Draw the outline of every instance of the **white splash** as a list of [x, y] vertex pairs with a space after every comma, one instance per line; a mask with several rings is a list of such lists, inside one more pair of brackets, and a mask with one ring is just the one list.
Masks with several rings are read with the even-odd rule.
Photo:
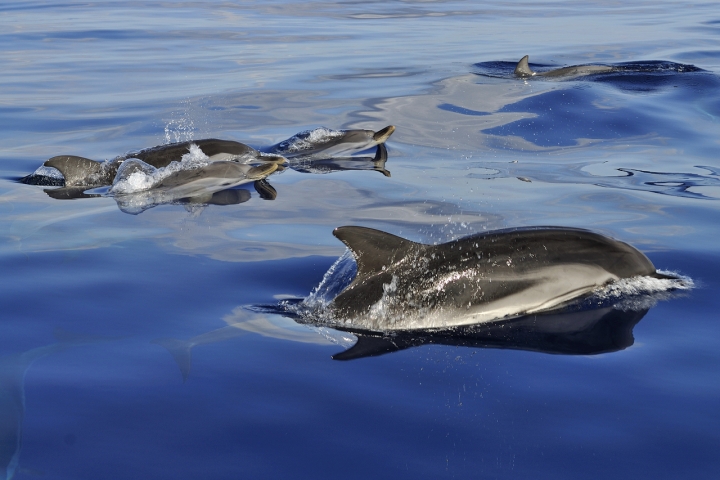
[[280, 143], [277, 148], [279, 152], [291, 154], [298, 153], [310, 150], [318, 146], [329, 142], [334, 139], [342, 136], [345, 132], [341, 130], [335, 130], [324, 127], [320, 127], [315, 129], [301, 132], [286, 140]]
[[170, 175], [181, 170], [187, 170], [201, 167], [210, 163], [209, 159], [196, 144], [190, 144], [188, 153], [183, 155], [180, 162], [171, 162], [168, 166], [158, 169], [136, 158], [132, 158], [125, 160], [119, 168], [112, 185], [107, 193], [118, 195], [123, 195], [150, 190]]
[[695, 283], [691, 278], [674, 272], [658, 270], [659, 273], [673, 278], [658, 278], [642, 276], [621, 279], [610, 284], [596, 289], [587, 300], [590, 304], [612, 304], [614, 308], [625, 311], [649, 309], [656, 305], [658, 301], [666, 300], [680, 292], [695, 289]]
[[64, 180], [63, 174], [58, 170], [56, 168], [44, 166], [40, 166], [32, 175], [40, 177], [45, 177], [50, 179], [59, 180]]

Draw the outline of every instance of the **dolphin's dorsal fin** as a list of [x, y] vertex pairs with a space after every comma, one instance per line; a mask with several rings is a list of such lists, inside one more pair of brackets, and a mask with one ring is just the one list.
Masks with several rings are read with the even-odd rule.
[[345, 226], [334, 229], [333, 235], [340, 240], [350, 249], [354, 256], [358, 267], [358, 278], [367, 275], [382, 271], [384, 267], [388, 267], [409, 253], [410, 249], [424, 247], [419, 244], [394, 235], [370, 228], [353, 226]]
[[536, 72], [534, 72], [530, 69], [528, 61], [530, 56], [525, 55], [518, 63], [514, 71], [514, 75], [521, 77], [527, 77], [536, 75]]
[[43, 166], [55, 168], [60, 171], [64, 177], [66, 186], [72, 186], [83, 185], [86, 180], [91, 176], [99, 174], [102, 168], [102, 163], [82, 157], [66, 155], [52, 157], [45, 162]]
[[395, 126], [390, 125], [378, 131], [373, 134], [373, 140], [379, 143], [383, 143], [392, 135], [395, 130]]

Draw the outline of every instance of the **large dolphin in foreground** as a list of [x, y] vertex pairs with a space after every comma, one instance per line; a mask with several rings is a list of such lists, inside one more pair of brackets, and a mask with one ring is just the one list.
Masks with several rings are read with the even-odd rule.
[[348, 226], [335, 229], [334, 235], [346, 244], [357, 262], [357, 272], [354, 280], [327, 305], [320, 314], [324, 323], [353, 329], [385, 332], [389, 331], [445, 328], [477, 324], [556, 310], [567, 306], [597, 289], [623, 279], [638, 277], [667, 280], [674, 278], [658, 273], [647, 257], [630, 245], [583, 229], [559, 227], [534, 227], [507, 229], [473, 235], [439, 245], [420, 244], [381, 231], [362, 227]]
[[515, 75], [522, 78], [535, 77], [549, 77], [553, 78], [566, 77], [574, 77], [613, 72], [617, 70], [615, 67], [602, 65], [588, 65], [570, 66], [543, 72], [536, 72], [531, 70], [529, 66], [529, 56], [525, 55], [518, 63], [514, 71]]

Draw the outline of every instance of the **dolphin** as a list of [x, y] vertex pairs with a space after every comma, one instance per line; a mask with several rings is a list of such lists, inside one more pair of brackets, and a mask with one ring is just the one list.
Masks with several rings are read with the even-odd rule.
[[439, 245], [420, 244], [375, 229], [353, 226], [335, 228], [333, 234], [349, 248], [357, 265], [357, 273], [351, 283], [334, 298], [323, 312], [328, 324], [370, 331], [394, 331], [464, 326], [556, 310], [568, 306], [602, 286], [631, 277], [675, 278], [659, 273], [646, 256], [630, 245], [584, 229], [561, 227], [532, 227], [507, 229], [473, 235]]
[[514, 71], [515, 76], [522, 78], [536, 77], [549, 77], [553, 78], [562, 77], [573, 77], [591, 75], [595, 74], [612, 72], [617, 70], [614, 66], [590, 65], [570, 66], [544, 72], [535, 72], [530, 69], [528, 61], [529, 57], [527, 54], [518, 63]]
[[[185, 154], [189, 153], [191, 146], [196, 145], [208, 158], [208, 162], [223, 161], [232, 161], [240, 163], [267, 162], [281, 163], [286, 160], [280, 156], [264, 154], [249, 146], [235, 141], [212, 139], [203, 139], [158, 146], [127, 154], [106, 162], [101, 162], [78, 156], [66, 155], [55, 156], [44, 162], [43, 166], [55, 168], [61, 172], [65, 180], [65, 187], [77, 186], [98, 187], [112, 184], [120, 166], [127, 160], [131, 158], [139, 159], [155, 168], [165, 168], [172, 162], [179, 162]], [[33, 183], [28, 175], [26, 183]]]
[[[250, 198], [248, 192], [232, 193], [230, 189], [246, 183], [260, 181], [278, 169], [278, 164], [271, 162], [256, 166], [237, 163], [233, 161], [218, 161], [196, 168], [175, 171], [158, 181], [153, 180], [158, 170], [140, 160], [132, 159], [125, 162], [120, 168], [109, 192], [114, 195], [120, 209], [125, 212], [136, 214], [154, 206], [176, 202], [206, 204], [234, 204], [246, 201]], [[141, 183], [147, 181], [146, 187], [133, 188], [134, 178], [140, 178]]]
[[390, 125], [378, 131], [360, 129], [344, 130], [333, 130], [325, 128], [319, 128], [298, 133], [294, 136], [270, 147], [266, 151], [270, 153], [281, 155], [289, 159], [300, 158], [323, 159], [346, 156], [383, 144], [392, 134], [395, 130], [394, 126]]
[[19, 460], [22, 443], [22, 425], [25, 414], [25, 376], [27, 371], [35, 361], [71, 347], [103, 341], [108, 341], [113, 339], [92, 336], [72, 334], [56, 328], [54, 335], [58, 341], [52, 344], [31, 349], [24, 352], [0, 357], [0, 478], [9, 480], [19, 471]]

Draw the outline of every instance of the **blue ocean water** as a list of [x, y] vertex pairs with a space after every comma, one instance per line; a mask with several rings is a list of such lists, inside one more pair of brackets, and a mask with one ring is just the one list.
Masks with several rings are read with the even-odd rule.
[[[486, 478], [717, 478], [720, 470], [718, 280], [719, 252], [720, 10], [713, 2], [658, 1], [634, 3], [517, 1], [503, 3], [410, 1], [392, 2], [92, 2], [21, 1], [0, 4], [0, 306], [0, 470], [6, 478]], [[659, 267], [692, 277], [697, 288], [655, 305], [630, 323], [630, 345], [611, 353], [564, 355], [479, 344], [460, 346], [428, 342], [383, 355], [344, 361], [330, 358], [353, 345], [351, 334], [307, 328], [279, 315], [245, 308], [305, 297], [346, 249], [331, 233], [342, 224], [372, 227], [419, 242], [436, 243], [504, 227], [551, 225], [588, 228], [635, 245]], [[164, 143], [214, 137], [265, 148], [304, 130], [320, 127], [380, 129], [388, 124], [398, 128], [388, 141], [387, 176], [376, 171], [287, 169], [266, 179], [278, 195], [271, 201], [245, 186], [242, 203], [223, 205], [157, 205], [134, 215], [123, 212], [113, 196], [55, 199], [41, 187], [17, 182], [54, 155], [69, 154], [100, 160]], [[514, 64], [526, 53], [534, 71], [585, 64], [617, 66], [616, 72], [565, 79], [513, 77]]]

